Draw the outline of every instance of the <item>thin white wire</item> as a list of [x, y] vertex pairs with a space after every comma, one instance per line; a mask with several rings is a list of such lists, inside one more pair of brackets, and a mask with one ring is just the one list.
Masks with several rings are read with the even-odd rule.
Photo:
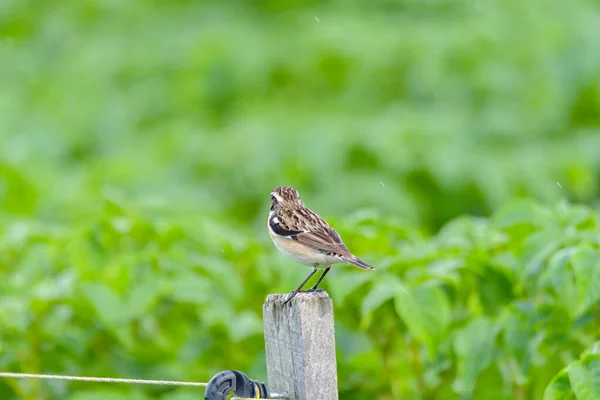
[[54, 380], [84, 381], [91, 382], [119, 383], [134, 384], [160, 385], [181, 386], [187, 386], [206, 387], [209, 383], [199, 382], [173, 381], [163, 380], [156, 380], [134, 379], [122, 378], [100, 377], [70, 376], [62, 375], [36, 374], [26, 373], [0, 372], [0, 377], [9, 378], [47, 379]]
[[[122, 378], [100, 377], [75, 376], [42, 374], [22, 373], [6, 372], [0, 372], [0, 377], [7, 378], [34, 379], [61, 380], [95, 382], [112, 383], [138, 384], [157, 385], [186, 386], [206, 387], [209, 383], [199, 382], [175, 381], [161, 380], [154, 380], [136, 379]], [[263, 399], [235, 397], [231, 400], [270, 400], [268, 399]]]

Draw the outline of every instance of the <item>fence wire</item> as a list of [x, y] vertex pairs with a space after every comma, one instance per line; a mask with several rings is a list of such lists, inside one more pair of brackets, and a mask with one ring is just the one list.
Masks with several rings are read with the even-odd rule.
[[[165, 380], [132, 379], [128, 378], [99, 377], [79, 376], [58, 375], [46, 374], [19, 373], [10, 372], [0, 372], [0, 378], [30, 379], [53, 380], [81, 381], [88, 382], [112, 383], [133, 384], [158, 385], [169, 386], [207, 387], [208, 383], [204, 382], [179, 381]], [[251, 398], [234, 397], [230, 400], [271, 400], [273, 399]]]
[[89, 382], [117, 383], [132, 384], [160, 385], [177, 386], [187, 386], [206, 387], [209, 383], [201, 382], [190, 382], [180, 381], [158, 380], [134, 379], [123, 378], [101, 377], [73, 376], [42, 374], [19, 373], [5, 372], [0, 372], [0, 377], [9, 378], [39, 379], [52, 380], [84, 381]]

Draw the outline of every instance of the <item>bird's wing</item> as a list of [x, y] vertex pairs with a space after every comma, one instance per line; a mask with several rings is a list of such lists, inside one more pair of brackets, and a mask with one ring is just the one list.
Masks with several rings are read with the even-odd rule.
[[351, 256], [351, 254], [336, 231], [331, 227], [320, 217], [315, 213], [308, 209], [303, 209], [299, 218], [293, 220], [299, 221], [296, 224], [298, 230], [303, 232], [292, 235], [291, 238], [307, 246], [325, 253], [334, 253], [331, 255], [347, 256]]
[[333, 234], [337, 235], [334, 230], [333, 233], [321, 230], [316, 230], [296, 235], [292, 238], [300, 243], [325, 253], [332, 253], [331, 256], [336, 255], [349, 257], [351, 255], [349, 251], [343, 243], [335, 242]]

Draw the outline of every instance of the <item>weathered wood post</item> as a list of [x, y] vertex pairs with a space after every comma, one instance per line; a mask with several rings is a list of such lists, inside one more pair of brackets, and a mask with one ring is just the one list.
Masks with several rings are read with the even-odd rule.
[[325, 291], [319, 291], [310, 293], [300, 293], [287, 305], [283, 304], [289, 295], [269, 295], [263, 307], [263, 314], [268, 386], [274, 392], [288, 392], [290, 400], [338, 400], [337, 376], [334, 329], [333, 304], [331, 299]]

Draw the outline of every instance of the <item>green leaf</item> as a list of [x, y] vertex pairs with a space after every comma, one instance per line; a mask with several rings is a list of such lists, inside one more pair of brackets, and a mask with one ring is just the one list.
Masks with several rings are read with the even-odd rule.
[[600, 399], [600, 355], [596, 354], [592, 355], [589, 355], [579, 362], [575, 362], [568, 367], [567, 370], [571, 385], [573, 391], [578, 400], [595, 400]]
[[363, 300], [361, 306], [361, 327], [366, 328], [371, 324], [372, 318], [374, 311], [387, 301], [395, 297], [397, 293], [405, 290], [399, 278], [396, 276], [390, 274], [386, 274], [381, 276], [382, 279], [375, 284], [372, 289]]
[[174, 300], [186, 303], [201, 304], [206, 304], [210, 302], [214, 293], [213, 288], [209, 280], [202, 276], [189, 272], [189, 273], [180, 275], [172, 279], [170, 283], [170, 289], [169, 293]]
[[142, 394], [138, 392], [124, 392], [116, 390], [104, 389], [100, 389], [96, 390], [78, 391], [68, 397], [68, 400], [143, 400], [148, 398]]
[[129, 318], [139, 318], [149, 311], [161, 295], [161, 287], [159, 283], [156, 279], [148, 279], [135, 283], [126, 297], [126, 312]]
[[135, 345], [129, 324], [131, 317], [127, 307], [121, 300], [115, 292], [108, 287], [99, 283], [88, 283], [83, 286], [84, 297], [90, 302], [96, 313], [105, 324], [107, 329], [126, 347], [130, 349]]
[[544, 393], [543, 400], [572, 400], [577, 399], [571, 391], [571, 387], [567, 373], [566, 368], [555, 376], [551, 382], [547, 387]]
[[194, 264], [206, 271], [213, 285], [219, 285], [220, 290], [227, 293], [228, 297], [238, 300], [244, 294], [243, 287], [243, 283], [239, 276], [236, 272], [234, 266], [228, 261], [220, 257], [203, 256], [195, 255], [193, 258]]
[[573, 227], [583, 224], [593, 219], [595, 215], [594, 211], [587, 207], [581, 205], [569, 204], [566, 202], [562, 201], [557, 204], [556, 209], [561, 218], [565, 223], [565, 225]]
[[539, 208], [532, 200], [518, 200], [504, 206], [493, 215], [493, 222], [494, 226], [501, 228], [511, 227], [518, 224], [538, 224], [541, 216]]
[[595, 400], [600, 398], [600, 342], [596, 342], [593, 346], [582, 354], [579, 360], [574, 361], [556, 375], [546, 388], [544, 395], [544, 400], [564, 400], [568, 399], [587, 400]]
[[169, 392], [159, 398], [162, 400], [198, 400], [198, 391], [193, 389], [179, 389], [177, 391]]
[[557, 300], [554, 304], [557, 307], [563, 308], [571, 318], [575, 320], [578, 307], [578, 292], [576, 284], [574, 280], [573, 274], [568, 267], [569, 262], [572, 257], [578, 250], [576, 247], [568, 247], [557, 252], [552, 256], [546, 269], [540, 279], [540, 285], [546, 285], [551, 284]]
[[129, 315], [121, 300], [117, 294], [107, 286], [100, 283], [86, 283], [82, 285], [83, 294], [100, 318], [102, 320], [106, 323], [113, 326], [118, 326], [127, 323], [129, 320]]
[[372, 274], [366, 273], [363, 271], [358, 271], [356, 272], [347, 272], [339, 274], [338, 278], [328, 282], [332, 297], [335, 298], [336, 302], [342, 304], [351, 293], [373, 278]]
[[488, 318], [480, 317], [473, 320], [463, 328], [455, 332], [454, 337], [454, 349], [457, 359], [457, 375], [454, 381], [453, 386], [454, 391], [462, 395], [470, 395], [474, 389], [479, 376], [490, 364], [494, 356], [495, 350], [495, 341], [496, 333], [492, 323]]
[[229, 333], [231, 338], [234, 342], [239, 342], [252, 336], [257, 335], [261, 335], [263, 332], [263, 326], [262, 321], [254, 312], [248, 311], [235, 315], [235, 323], [228, 326]]
[[578, 303], [577, 314], [579, 315], [588, 311], [591, 307], [597, 303], [600, 298], [600, 251], [587, 246], [578, 249], [571, 259], [571, 263], [575, 277], [578, 294]]
[[535, 285], [536, 279], [546, 264], [547, 259], [559, 246], [562, 235], [562, 233], [552, 230], [547, 231], [542, 231], [533, 233], [524, 240], [522, 252], [522, 260], [524, 267], [521, 271], [519, 279], [523, 286]]
[[427, 346], [430, 356], [434, 356], [438, 342], [442, 339], [451, 320], [451, 311], [449, 302], [443, 290], [437, 286], [429, 284], [420, 286], [415, 288], [398, 291], [395, 298], [395, 304], [396, 310], [406, 325], [410, 333], [419, 341]]
[[576, 246], [569, 246], [561, 249], [555, 252], [550, 258], [547, 266], [543, 270], [538, 280], [539, 287], [553, 288], [558, 292], [560, 292], [561, 288], [563, 274], [567, 273], [567, 266], [573, 254], [577, 251], [578, 247]]
[[502, 271], [489, 267], [484, 269], [477, 278], [478, 296], [482, 306], [486, 314], [498, 314], [502, 309], [508, 305], [513, 298], [513, 291], [515, 290], [513, 281]]

